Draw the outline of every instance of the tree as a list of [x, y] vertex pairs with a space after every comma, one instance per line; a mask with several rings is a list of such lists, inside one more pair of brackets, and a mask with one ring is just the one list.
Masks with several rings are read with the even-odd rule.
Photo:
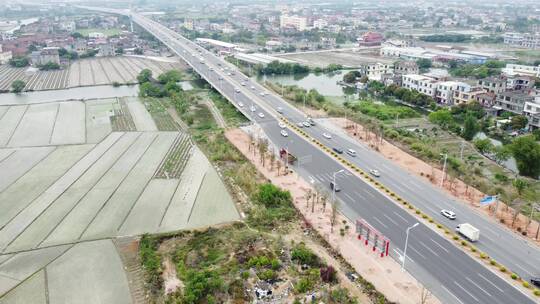
[[512, 185], [516, 191], [518, 195], [519, 198], [521, 198], [525, 189], [529, 186], [528, 182], [523, 179], [517, 178], [512, 181]]
[[26, 84], [24, 81], [20, 80], [16, 80], [12, 82], [11, 86], [14, 93], [20, 93], [25, 88]]
[[134, 50], [134, 54], [139, 55], [143, 55], [143, 49], [139, 48], [135, 48]]
[[71, 34], [72, 37], [78, 39], [85, 37], [80, 33], [78, 32], [75, 32]]
[[477, 150], [482, 154], [487, 154], [492, 152], [494, 148], [494, 146], [490, 139], [488, 138], [484, 138], [486, 139], [478, 139], [474, 141], [474, 145]]
[[526, 176], [533, 178], [538, 179], [540, 172], [540, 146], [532, 135], [517, 137], [514, 141], [510, 146], [513, 155], [516, 160], [517, 166], [520, 174]]
[[137, 77], [138, 82], [141, 84], [145, 83], [150, 81], [152, 76], [152, 71], [148, 69], [143, 69], [139, 74]]
[[434, 112], [430, 113], [428, 117], [430, 121], [430, 122], [438, 124], [442, 127], [445, 128], [454, 123], [454, 119], [451, 113], [448, 109], [441, 109]]
[[511, 157], [512, 153], [508, 146], [498, 146], [493, 149], [495, 161], [500, 165]]
[[361, 77], [361, 73], [358, 71], [354, 70], [347, 73], [343, 76], [343, 81], [350, 84], [355, 83], [357, 78]]
[[161, 84], [165, 84], [169, 82], [178, 82], [182, 80], [182, 76], [179, 70], [171, 70], [161, 74], [158, 76], [158, 80]]
[[511, 117], [511, 126], [513, 130], [517, 130], [525, 128], [528, 122], [528, 118], [522, 115], [516, 115]]
[[29, 63], [28, 59], [25, 57], [15, 57], [9, 60], [9, 64], [14, 67], [24, 67], [28, 65]]
[[417, 63], [419, 69], [422, 70], [426, 70], [430, 68], [431, 68], [432, 64], [431, 60], [423, 58], [416, 60], [416, 64]]
[[274, 185], [269, 183], [266, 183], [259, 186], [258, 192], [254, 195], [254, 200], [262, 204], [266, 207], [270, 208], [274, 208], [289, 204], [292, 202], [292, 197], [289, 191], [284, 191]]
[[473, 139], [476, 134], [479, 130], [479, 126], [476, 119], [473, 115], [469, 114], [466, 118], [464, 122], [464, 127], [462, 133], [462, 137], [467, 140], [469, 141]]

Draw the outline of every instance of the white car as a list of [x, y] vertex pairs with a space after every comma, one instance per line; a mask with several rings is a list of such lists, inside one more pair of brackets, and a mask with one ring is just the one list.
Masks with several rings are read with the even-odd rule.
[[441, 209], [441, 214], [447, 218], [453, 220], [457, 219], [456, 218], [456, 214], [452, 211], [444, 209], [442, 211]]
[[281, 132], [280, 132], [282, 136], [287, 137], [288, 137], [288, 132], [285, 130], [281, 130]]
[[299, 128], [303, 128], [304, 124], [303, 126], [303, 122], [298, 122], [297, 125]]
[[250, 108], [251, 113], [252, 112], [255, 112], [256, 110], [255, 106], [252, 105]]
[[283, 108], [281, 107], [279, 107], [275, 110], [279, 113], [282, 114], [283, 112]]
[[247, 84], [244, 82], [242, 82], [241, 85], [244, 86]]
[[369, 170], [370, 174], [371, 174], [376, 177], [380, 177], [380, 172], [378, 170], [374, 169], [371, 169]]
[[264, 118], [265, 117], [264, 113], [260, 112], [259, 111], [258, 115], [260, 118]]
[[243, 107], [245, 105], [241, 102], [238, 103], [239, 107]]
[[309, 122], [305, 121], [301, 123], [305, 126], [303, 127], [310, 127], [311, 125]]
[[259, 95], [263, 97], [265, 96], [265, 93], [263, 92], [262, 91]]
[[326, 139], [331, 139], [332, 138], [331, 134], [325, 132], [324, 134], [323, 132], [323, 137], [328, 138]]
[[235, 92], [238, 93], [240, 93], [240, 90], [237, 88], [235, 88]]
[[229, 76], [231, 76], [231, 73], [229, 72], [226, 74]]
[[351, 149], [347, 149], [347, 154], [349, 154], [351, 156], [356, 157], [357, 154], [355, 150]]
[[279, 122], [279, 124], [278, 124], [281, 129], [284, 129], [286, 126], [287, 125], [283, 122]]
[[255, 87], [253, 86], [250, 87], [252, 88], [250, 89], [255, 90]]

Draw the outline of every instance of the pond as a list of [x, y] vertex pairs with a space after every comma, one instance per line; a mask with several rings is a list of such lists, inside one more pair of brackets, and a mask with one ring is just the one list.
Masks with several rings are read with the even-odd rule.
[[10, 105], [27, 104], [48, 102], [66, 100], [82, 100], [104, 98], [108, 98], [130, 96], [138, 96], [138, 85], [124, 86], [115, 87], [108, 85], [103, 86], [97, 86], [79, 87], [66, 89], [54, 90], [40, 91], [24, 92], [19, 94], [9, 93], [0, 94], [0, 105]]
[[323, 95], [328, 96], [342, 96], [353, 93], [345, 87], [338, 84], [338, 82], [342, 81], [344, 75], [347, 71], [337, 71], [330, 73], [313, 73], [289, 75], [266, 75], [258, 76], [257, 79], [259, 82], [263, 82], [267, 80], [273, 83], [277, 83], [285, 85], [296, 85], [307, 90], [314, 89]]

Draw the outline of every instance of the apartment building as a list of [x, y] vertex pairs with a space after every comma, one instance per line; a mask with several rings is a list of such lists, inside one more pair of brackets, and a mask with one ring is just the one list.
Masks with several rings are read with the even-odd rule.
[[59, 49], [58, 47], [46, 47], [41, 50], [32, 52], [31, 55], [31, 61], [32, 65], [41, 65], [46, 64], [50, 62], [60, 64]]
[[453, 92], [453, 103], [456, 105], [463, 104], [467, 104], [473, 101], [477, 101], [479, 96], [485, 92], [481, 87], [477, 86], [473, 86], [466, 83], [460, 83], [457, 87]]
[[371, 80], [375, 80], [380, 81], [382, 76], [382, 75], [387, 74], [393, 73], [394, 68], [392, 64], [384, 63], [369, 63], [361, 65], [360, 70], [359, 70], [362, 75], [362, 76], [366, 76]]
[[513, 76], [518, 75], [536, 77], [540, 77], [540, 65], [536, 66], [523, 65], [517, 64], [507, 64], [505, 68], [502, 69], [502, 72], [508, 76]]
[[531, 49], [540, 49], [540, 33], [536, 32], [537, 33], [516, 33], [511, 32], [503, 34], [503, 43], [513, 46], [526, 48]]
[[511, 112], [517, 114], [522, 114], [526, 103], [534, 101], [534, 96], [531, 95], [531, 91], [527, 90], [522, 90], [520, 91], [510, 91], [502, 92], [496, 95], [496, 98], [494, 107], [498, 110], [502, 110]]
[[280, 28], [294, 28], [299, 31], [305, 31], [307, 28], [307, 18], [298, 16], [281, 15], [280, 18]]
[[12, 57], [12, 53], [13, 52], [9, 51], [4, 52], [0, 43], [0, 64], [7, 64]]
[[406, 74], [417, 74], [419, 73], [419, 69], [417, 64], [413, 61], [398, 61], [394, 63], [394, 73], [397, 74], [401, 75]]
[[489, 77], [482, 79], [478, 80], [478, 85], [487, 92], [498, 94], [502, 92], [506, 91], [506, 86], [507, 82], [506, 78], [502, 77]]
[[435, 95], [435, 100], [439, 103], [447, 105], [452, 105], [453, 103], [454, 91], [458, 89], [459, 86], [464, 86], [468, 85], [460, 82], [452, 81], [444, 81], [437, 83], [437, 85]]
[[536, 96], [533, 102], [525, 102], [523, 113], [528, 119], [528, 130], [532, 130], [540, 128], [540, 96]]
[[412, 90], [415, 90], [428, 96], [435, 97], [438, 82], [434, 79], [426, 76], [415, 74], [408, 74], [402, 76], [402, 87], [408, 88]]
[[518, 75], [516, 76], [508, 77], [506, 86], [507, 90], [522, 90], [531, 89], [534, 87], [535, 81], [533, 77], [527, 76], [522, 76]]

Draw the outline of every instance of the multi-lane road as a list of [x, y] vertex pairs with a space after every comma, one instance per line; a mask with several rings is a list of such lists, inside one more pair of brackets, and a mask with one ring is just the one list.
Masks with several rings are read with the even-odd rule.
[[[243, 114], [262, 128], [274, 145], [288, 148], [290, 152], [304, 160], [296, 170], [305, 178], [328, 187], [334, 172], [344, 169], [344, 173], [337, 175], [338, 183], [342, 191], [337, 193], [342, 212], [352, 220], [362, 217], [391, 240], [391, 255], [399, 261], [405, 240], [405, 229], [417, 222], [416, 218], [363, 180], [352, 174], [337, 161], [304, 138], [289, 130], [289, 136], [285, 137], [280, 134], [281, 129], [278, 124], [278, 117], [282, 116], [293, 122], [305, 121], [305, 115], [277, 95], [270, 92], [238, 71], [230, 64], [162, 25], [138, 14], [132, 14], [126, 10], [113, 10], [95, 9], [118, 14], [131, 15], [134, 21], [160, 40], [185, 61], [217, 90], [234, 104]], [[381, 173], [380, 182], [450, 229], [460, 222], [470, 222], [481, 230], [480, 240], [475, 246], [523, 277], [528, 278], [540, 272], [540, 253], [539, 249], [492, 221], [453, 199], [423, 180], [410, 174], [365, 146], [337, 133], [329, 139], [321, 134], [332, 132], [318, 125], [304, 129], [309, 135], [330, 147], [351, 148], [358, 152], [357, 157], [343, 154], [347, 159], [366, 171], [376, 167]], [[407, 254], [406, 269], [445, 303], [534, 303], [531, 298], [512, 286], [427, 226], [421, 224], [411, 232]], [[457, 221], [451, 221], [441, 216], [439, 211], [444, 208], [454, 210], [458, 215]]]

